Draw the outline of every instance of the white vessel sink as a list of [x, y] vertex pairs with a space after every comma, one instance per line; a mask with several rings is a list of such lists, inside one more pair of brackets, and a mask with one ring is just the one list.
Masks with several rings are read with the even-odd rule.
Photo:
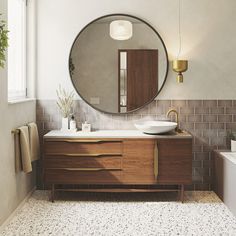
[[134, 123], [135, 127], [139, 130], [145, 133], [150, 134], [159, 134], [169, 132], [173, 130], [177, 127], [177, 123], [176, 122], [162, 121], [138, 121]]

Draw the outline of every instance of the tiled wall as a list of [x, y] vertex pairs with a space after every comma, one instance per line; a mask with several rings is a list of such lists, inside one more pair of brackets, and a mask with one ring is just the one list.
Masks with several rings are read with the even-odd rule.
[[[94, 129], [134, 129], [133, 122], [136, 120], [144, 118], [159, 119], [165, 118], [165, 115], [169, 108], [174, 108], [179, 112], [180, 128], [189, 131], [193, 136], [193, 185], [189, 187], [190, 189], [201, 190], [210, 190], [212, 181], [212, 169], [211, 150], [216, 149], [224, 149], [229, 148], [229, 142], [226, 135], [228, 130], [236, 130], [236, 100], [163, 100], [159, 101], [154, 101], [144, 108], [136, 112], [126, 115], [108, 115], [95, 110], [82, 101], [76, 101], [74, 107], [74, 111], [79, 128], [86, 115], [89, 121]], [[55, 129], [60, 129], [60, 125], [61, 117], [55, 100], [37, 100], [37, 122], [41, 136], [50, 130]]]

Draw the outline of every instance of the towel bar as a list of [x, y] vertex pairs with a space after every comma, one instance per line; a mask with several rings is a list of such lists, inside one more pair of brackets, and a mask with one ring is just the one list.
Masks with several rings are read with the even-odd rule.
[[[20, 130], [18, 129], [15, 129], [11, 130], [12, 135], [13, 134], [17, 134], [20, 133]], [[34, 121], [31, 122], [24, 125], [27, 126], [29, 126], [27, 125], [33, 122]]]
[[10, 132], [13, 134], [18, 134], [20, 132], [19, 129], [15, 129]]

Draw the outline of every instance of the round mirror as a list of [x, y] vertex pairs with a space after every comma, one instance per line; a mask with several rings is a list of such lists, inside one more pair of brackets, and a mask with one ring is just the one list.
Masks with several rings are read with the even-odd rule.
[[72, 82], [80, 97], [92, 107], [103, 112], [110, 113], [126, 113], [134, 111], [150, 103], [159, 93], [164, 85], [167, 76], [168, 68], [168, 58], [166, 48], [162, 39], [155, 29], [147, 23], [139, 18], [128, 15], [120, 14], [115, 14], [99, 18], [88, 24], [77, 36], [72, 46], [69, 59], [69, 69]]

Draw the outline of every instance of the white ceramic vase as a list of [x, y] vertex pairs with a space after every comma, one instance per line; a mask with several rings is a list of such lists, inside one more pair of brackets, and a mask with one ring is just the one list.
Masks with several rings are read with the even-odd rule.
[[61, 128], [62, 131], [68, 131], [69, 129], [69, 121], [68, 117], [64, 118], [65, 117], [62, 117]]
[[236, 141], [235, 140], [231, 140], [231, 150], [232, 152], [236, 152]]

